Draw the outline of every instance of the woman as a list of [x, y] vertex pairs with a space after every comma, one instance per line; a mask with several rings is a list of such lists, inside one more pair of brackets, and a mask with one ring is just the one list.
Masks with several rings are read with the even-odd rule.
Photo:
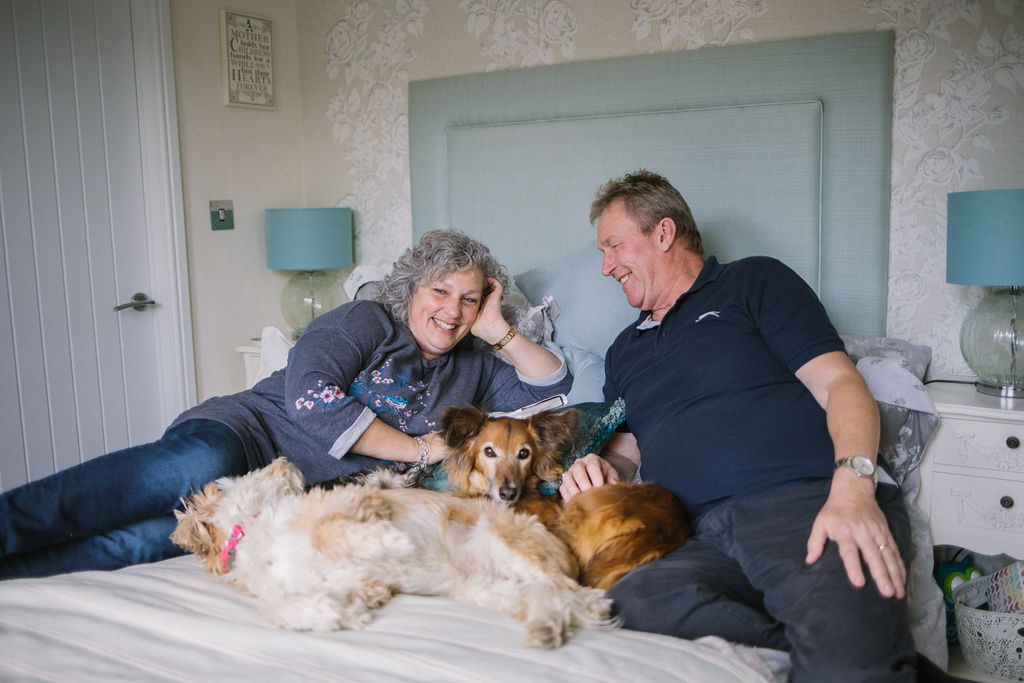
[[[182, 497], [219, 477], [240, 475], [285, 455], [300, 468], [310, 484], [394, 461], [420, 468], [443, 459], [448, 452], [438, 432], [443, 408], [470, 403], [488, 410], [510, 410], [568, 390], [573, 382], [562, 358], [518, 334], [502, 317], [500, 302], [508, 277], [486, 247], [459, 232], [433, 231], [400, 258], [383, 283], [379, 301], [354, 301], [313, 320], [290, 352], [287, 366], [245, 392], [208, 400], [178, 417], [158, 441], [108, 454], [0, 495], [0, 577], [37, 576], [90, 569], [112, 569], [182, 554], [168, 539], [176, 521], [172, 513]], [[472, 348], [470, 334], [492, 346], [507, 360]]]

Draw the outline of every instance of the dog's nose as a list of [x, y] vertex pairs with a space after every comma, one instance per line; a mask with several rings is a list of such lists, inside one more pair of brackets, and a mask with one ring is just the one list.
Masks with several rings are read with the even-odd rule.
[[502, 501], [509, 502], [515, 501], [518, 496], [518, 486], [511, 484], [504, 484], [499, 489], [499, 496]]

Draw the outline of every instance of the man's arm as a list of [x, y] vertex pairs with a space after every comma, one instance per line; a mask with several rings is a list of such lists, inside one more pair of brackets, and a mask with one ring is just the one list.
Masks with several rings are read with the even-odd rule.
[[[813, 563], [820, 558], [829, 539], [836, 541], [851, 584], [860, 587], [866, 582], [861, 563], [863, 559], [883, 596], [902, 598], [905, 594], [906, 570], [885, 517], [875, 499], [874, 485], [870, 478], [859, 478], [850, 468], [840, 467], [835, 471], [828, 499], [816, 518], [807, 545], [807, 563]], [[833, 442], [836, 461], [848, 456], [861, 455], [875, 462], [878, 448], [880, 425], [877, 406], [864, 381], [846, 354], [840, 350], [819, 355], [799, 368], [795, 374], [825, 410], [829, 433]]]
[[620, 481], [632, 482], [640, 463], [640, 453], [635, 437], [630, 432], [614, 432], [602, 448], [601, 455], [591, 453], [575, 461], [563, 475], [562, 482], [559, 490], [563, 500], [567, 501], [580, 492], [593, 487], [616, 483]]

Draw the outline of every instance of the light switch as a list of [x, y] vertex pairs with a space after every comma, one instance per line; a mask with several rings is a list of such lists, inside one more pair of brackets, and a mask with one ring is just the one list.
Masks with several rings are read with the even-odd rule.
[[211, 229], [215, 230], [230, 230], [234, 228], [233, 213], [233, 200], [211, 200], [209, 204], [210, 208]]

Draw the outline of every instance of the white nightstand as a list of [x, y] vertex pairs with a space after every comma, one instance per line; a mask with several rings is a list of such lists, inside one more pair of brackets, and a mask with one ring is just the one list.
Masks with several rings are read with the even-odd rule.
[[242, 355], [244, 365], [246, 388], [252, 387], [260, 371], [260, 361], [261, 347], [259, 339], [252, 339], [249, 344], [241, 345], [235, 347], [235, 351]]
[[1011, 401], [978, 393], [972, 385], [934, 382], [926, 386], [940, 416], [940, 423], [921, 463], [921, 488], [918, 501], [920, 507], [928, 516], [934, 543], [958, 546], [989, 555], [1005, 553], [1017, 558], [1024, 557], [1024, 400]]
[[[933, 542], [937, 545], [953, 545], [989, 555], [1008, 554], [1016, 558], [1024, 558], [1024, 400], [1009, 401], [977, 392], [973, 385], [933, 382], [926, 387], [942, 419], [920, 464], [921, 482], [918, 503], [929, 519]], [[949, 674], [974, 681], [997, 681], [1002, 680], [967, 668], [958, 647], [950, 647]]]

